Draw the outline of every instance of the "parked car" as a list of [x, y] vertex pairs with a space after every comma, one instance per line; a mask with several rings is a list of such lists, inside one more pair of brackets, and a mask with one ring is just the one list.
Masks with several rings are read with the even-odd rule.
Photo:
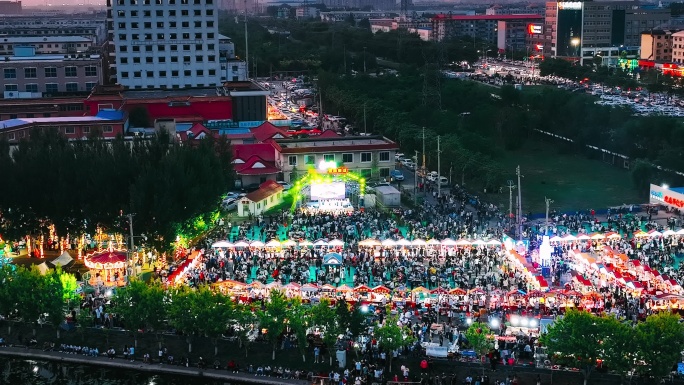
[[404, 180], [404, 176], [400, 170], [395, 170], [397, 169], [390, 171], [390, 177], [395, 181], [402, 181]]
[[278, 181], [276, 182], [282, 186], [283, 186], [283, 190], [286, 191], [292, 188], [292, 185], [286, 182], [282, 181]]
[[415, 170], [416, 168], [416, 164], [412, 161], [403, 159], [401, 164], [406, 168], [410, 170]]
[[440, 186], [444, 187], [449, 185], [449, 181], [448, 178], [444, 177], [445, 176], [440, 176], [439, 178], [440, 182]]
[[251, 183], [253, 184], [249, 184], [243, 187], [243, 192], [244, 190], [247, 194], [248, 193], [255, 191], [259, 189], [260, 185], [259, 183]]
[[395, 156], [395, 160], [399, 161], [406, 156], [404, 155], [406, 154], [400, 153], [396, 153]]
[[426, 179], [430, 182], [436, 182], [439, 176], [437, 172], [435, 171], [431, 171], [433, 172], [428, 173], [426, 177]]

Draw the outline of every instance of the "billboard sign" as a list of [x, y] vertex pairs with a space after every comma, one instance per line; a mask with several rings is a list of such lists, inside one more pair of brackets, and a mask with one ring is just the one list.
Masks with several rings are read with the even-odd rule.
[[558, 10], [581, 10], [582, 8], [582, 2], [558, 2]]
[[527, 28], [528, 34], [533, 35], [542, 34], [543, 32], [543, 25], [539, 24], [528, 24]]

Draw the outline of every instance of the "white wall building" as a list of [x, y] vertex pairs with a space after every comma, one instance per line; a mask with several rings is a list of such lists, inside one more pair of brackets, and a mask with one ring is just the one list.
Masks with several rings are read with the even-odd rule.
[[108, 0], [109, 5], [108, 16], [110, 39], [114, 43], [115, 69], [117, 83], [128, 88], [170, 88], [209, 87], [219, 85], [224, 79], [225, 74], [221, 70], [219, 47], [217, 0]]

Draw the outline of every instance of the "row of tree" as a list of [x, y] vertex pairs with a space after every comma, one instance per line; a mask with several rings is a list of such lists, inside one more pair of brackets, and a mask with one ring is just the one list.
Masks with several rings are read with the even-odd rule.
[[106, 142], [96, 132], [87, 140], [71, 142], [54, 130], [36, 130], [11, 153], [7, 142], [0, 141], [0, 173], [4, 179], [0, 191], [0, 233], [5, 239], [16, 240], [26, 236], [48, 235], [48, 226], [53, 225], [58, 236], [78, 237], [83, 233], [94, 234], [98, 227], [108, 232], [118, 231], [128, 234], [128, 222], [122, 214], [135, 213], [135, 234], [147, 237], [147, 243], [161, 251], [168, 250], [179, 234], [191, 237], [207, 229], [215, 218], [215, 211], [221, 195], [233, 185], [228, 141], [207, 139], [196, 147], [178, 145], [164, 130], [152, 139], [128, 142], [121, 138]]
[[[118, 290], [113, 299], [113, 312], [121, 316], [124, 326], [129, 330], [155, 333], [161, 344], [162, 333], [171, 327], [184, 335], [190, 352], [194, 338], [201, 336], [210, 338], [218, 354], [218, 342], [223, 335], [235, 337], [247, 355], [252, 342], [259, 338], [268, 342], [272, 349], [273, 360], [285, 334], [294, 335], [302, 360], [306, 361], [310, 337], [316, 329], [320, 336], [319, 343], [330, 351], [331, 361], [338, 344], [339, 335], [348, 333], [353, 336], [359, 336], [366, 329], [366, 316], [358, 306], [353, 307], [342, 300], [333, 305], [325, 299], [315, 305], [305, 304], [298, 299], [289, 299], [280, 291], [272, 291], [268, 300], [247, 305], [235, 302], [228, 296], [204, 286], [197, 289], [181, 286], [166, 291], [157, 281], [150, 285], [134, 280], [126, 287]], [[410, 331], [398, 326], [396, 317], [389, 317], [384, 324], [374, 329], [374, 334], [381, 347], [388, 352], [410, 344], [414, 341]], [[136, 343], [139, 333], [135, 332]]]
[[78, 287], [76, 279], [72, 274], [64, 273], [59, 269], [42, 272], [36, 267], [28, 268], [7, 264], [3, 264], [0, 268], [0, 314], [10, 319], [23, 321], [33, 326], [34, 332], [37, 325], [49, 324], [56, 328], [58, 336], [60, 328], [65, 319], [66, 309], [73, 303], [78, 303], [79, 296], [77, 292]]
[[586, 384], [591, 374], [597, 367], [602, 366], [619, 374], [624, 378], [629, 375], [637, 374], [644, 378], [657, 381], [669, 375], [674, 365], [682, 359], [681, 348], [684, 343], [684, 327], [679, 316], [668, 313], [657, 313], [634, 325], [628, 321], [621, 321], [611, 316], [597, 316], [584, 311], [570, 310], [561, 318], [557, 318], [541, 338], [542, 344], [547, 347], [547, 352], [552, 362], [581, 369]]

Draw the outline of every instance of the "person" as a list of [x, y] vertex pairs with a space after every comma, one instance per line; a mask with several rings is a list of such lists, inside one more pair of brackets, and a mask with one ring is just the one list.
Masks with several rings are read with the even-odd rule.
[[134, 362], [135, 361], [134, 357], [134, 353], [135, 351], [134, 346], [131, 346], [129, 349], [129, 354], [130, 362]]
[[427, 373], [428, 369], [428, 361], [424, 359], [420, 362], [421, 373]]
[[314, 363], [319, 363], [320, 351], [320, 349], [317, 345], [314, 349]]
[[540, 375], [537, 375], [536, 384], [537, 385], [541, 385], [542, 381], [541, 383], [541, 379]]

